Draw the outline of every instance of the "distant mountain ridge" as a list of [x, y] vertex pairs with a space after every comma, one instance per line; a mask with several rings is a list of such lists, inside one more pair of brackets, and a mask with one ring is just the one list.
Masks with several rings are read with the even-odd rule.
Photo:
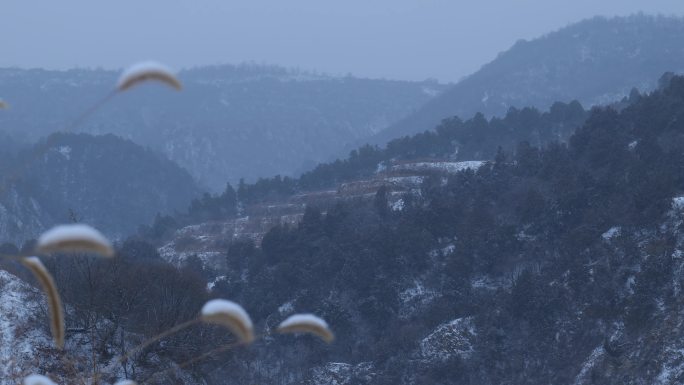
[[[223, 188], [227, 179], [236, 182], [240, 177], [253, 178], [278, 174], [290, 175], [330, 158], [346, 145], [373, 135], [415, 110], [444, 89], [444, 85], [433, 82], [410, 82], [339, 77], [272, 66], [248, 65], [224, 65], [189, 69], [178, 74], [186, 89], [177, 94], [154, 86], [141, 87], [116, 98], [92, 115], [77, 130], [93, 134], [112, 133], [161, 152], [185, 168], [204, 185], [215, 191]], [[0, 69], [0, 93], [13, 107], [0, 115], [0, 128], [29, 142], [63, 128], [72, 119], [109, 92], [115, 83], [118, 73], [113, 71], [95, 70], [46, 71], [41, 70]]]
[[682, 72], [684, 68], [684, 46], [680, 43], [684, 37], [684, 19], [671, 17], [635, 15], [634, 16], [609, 18], [597, 17], [580, 22], [530, 41], [522, 40], [474, 73], [429, 102], [413, 114], [375, 136], [370, 142], [381, 144], [400, 136], [413, 134], [434, 128], [443, 119], [456, 116], [467, 120], [480, 111], [487, 117], [504, 115], [510, 107], [535, 107], [544, 110], [556, 101], [567, 102], [577, 100], [585, 106], [603, 105], [617, 101], [628, 95], [634, 87], [643, 92], [656, 88], [656, 80], [664, 72]]
[[[53, 225], [78, 220], [95, 226], [112, 238], [124, 237], [134, 232], [139, 224], [151, 222], [157, 213], [169, 213], [186, 208], [188, 203], [200, 192], [191, 176], [179, 166], [153, 151], [112, 135], [96, 136], [84, 134], [55, 134], [35, 145], [20, 151], [15, 155], [2, 154], [2, 188], [0, 195], [0, 243], [9, 241], [19, 244], [28, 239], [35, 237]], [[18, 179], [10, 178], [18, 172]]]

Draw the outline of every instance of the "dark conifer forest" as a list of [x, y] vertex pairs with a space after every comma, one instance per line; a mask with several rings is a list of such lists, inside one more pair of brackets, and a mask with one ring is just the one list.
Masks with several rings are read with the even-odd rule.
[[[625, 378], [610, 374], [622, 365], [624, 374], [650, 382], [655, 380], [637, 366], [655, 359], [665, 347], [651, 341], [676, 332], [663, 327], [682, 310], [676, 294], [678, 285], [681, 209], [672, 199], [684, 193], [684, 127], [677, 123], [684, 115], [684, 78], [674, 77], [669, 86], [618, 112], [610, 108], [595, 108], [566, 143], [552, 141], [540, 148], [523, 141], [513, 151], [500, 148], [491, 163], [475, 172], [465, 171], [441, 180], [426, 179], [419, 195], [407, 197], [403, 211], [390, 211], [381, 190], [373, 200], [357, 200], [326, 208], [308, 208], [299, 226], [274, 228], [264, 238], [260, 249], [242, 242], [232, 246], [227, 256], [234, 275], [217, 284], [215, 291], [251, 304], [257, 318], [265, 319], [283, 304], [294, 300], [297, 305], [323, 312], [337, 327], [340, 342], [331, 348], [310, 348], [311, 360], [372, 363], [376, 377], [372, 384], [423, 383], [572, 383], [595, 348], [605, 346], [605, 351], [588, 373], [600, 383], [621, 383]], [[460, 344], [434, 353], [421, 351], [421, 343], [442, 325], [456, 319], [471, 325], [472, 331], [455, 328], [439, 338], [461, 338]], [[419, 154], [427, 136], [455, 134], [464, 125], [456, 120], [440, 125], [437, 134], [428, 133], [404, 140]], [[522, 114], [514, 111], [506, 119], [487, 122], [478, 116], [467, 124], [480, 124], [490, 130], [513, 130], [515, 126], [506, 124]], [[410, 300], [401, 294], [417, 284], [421, 288]], [[570, 114], [568, 124], [576, 123], [577, 115]]]
[[[275, 178], [199, 199], [188, 210], [195, 220], [215, 220], [234, 216], [238, 199], [261, 200], [269, 194], [289, 194], [309, 186], [304, 181], [326, 166], [339, 171], [339, 179], [361, 177], [377, 163], [394, 157], [456, 156], [453, 146], [493, 159], [476, 170], [425, 178], [419, 193], [403, 195], [404, 206], [399, 211], [388, 205], [388, 191], [382, 187], [372, 198], [356, 197], [325, 207], [307, 207], [300, 224], [273, 227], [257, 246], [252, 240], [233, 241], [226, 249], [226, 272], [207, 271], [199, 259], [189, 259], [179, 274], [171, 267], [146, 271], [144, 266], [166, 266], [153, 245], [156, 237], [130, 239], [120, 246], [124, 259], [115, 266], [126, 279], [113, 279], [108, 287], [96, 290], [97, 296], [124, 290], [147, 290], [163, 281], [175, 288], [184, 304], [170, 316], [153, 330], [125, 330], [151, 334], [187, 318], [207, 297], [201, 288], [212, 281], [210, 296], [229, 297], [243, 303], [261, 326], [267, 327], [292, 308], [308, 309], [324, 316], [335, 329], [338, 340], [330, 347], [313, 340], [269, 339], [249, 350], [247, 364], [242, 350], [192, 368], [201, 379], [228, 373], [237, 381], [311, 381], [311, 366], [320, 366], [312, 374], [322, 376], [332, 369], [328, 362], [344, 362], [350, 384], [439, 384], [574, 383], [578, 380], [608, 384], [654, 382], [659, 370], [645, 371], [642, 365], [677, 365], [667, 353], [682, 334], [667, 326], [679, 321], [682, 305], [679, 296], [682, 240], [679, 233], [684, 213], [680, 197], [684, 192], [684, 117], [684, 77], [673, 77], [667, 86], [619, 108], [603, 107], [585, 111], [576, 104], [557, 105], [548, 113], [512, 110], [504, 119], [447, 120], [434, 131], [394, 141], [384, 149], [364, 147], [345, 160], [321, 166], [298, 180]], [[178, 361], [206, 336], [181, 337], [148, 352]], [[129, 304], [124, 308], [107, 308], [106, 318], [126, 320], [143, 315]], [[71, 277], [63, 282], [67, 294], [79, 282]], [[142, 353], [136, 362], [142, 372], [148, 366]], [[321, 186], [332, 182], [323, 178], [315, 183]], [[147, 279], [133, 280], [134, 274], [144, 274]], [[578, 127], [573, 133], [558, 128]], [[113, 269], [107, 261], [101, 268]], [[484, 143], [480, 151], [474, 143]]]

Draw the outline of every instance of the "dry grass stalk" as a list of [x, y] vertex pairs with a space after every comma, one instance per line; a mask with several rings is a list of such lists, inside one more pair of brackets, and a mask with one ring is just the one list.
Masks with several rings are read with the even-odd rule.
[[53, 278], [40, 260], [36, 257], [27, 257], [22, 259], [23, 265], [27, 267], [39, 282], [48, 299], [50, 318], [50, 327], [55, 344], [60, 349], [64, 348], [65, 334], [65, 325], [62, 302]]
[[108, 257], [114, 256], [114, 250], [109, 242], [100, 232], [89, 226], [84, 224], [69, 224], [67, 225], [59, 225], [42, 234], [37, 241], [36, 249], [37, 253], [44, 254], [62, 252], [75, 252], [96, 253]]
[[134, 86], [147, 81], [156, 81], [161, 82], [177, 90], [181, 90], [182, 86], [180, 82], [176, 77], [172, 70], [162, 64], [151, 61], [146, 62], [141, 62], [130, 67], [123, 72], [117, 84], [117, 90], [121, 92], [128, 90]]
[[1, 99], [0, 100], [0, 109], [5, 109], [9, 108], [9, 106], [6, 102]]
[[321, 318], [312, 314], [296, 314], [289, 317], [280, 324], [276, 330], [280, 333], [307, 333], [317, 336], [327, 343], [331, 343], [334, 339], [334, 335], [325, 321]]
[[144, 341], [138, 345], [134, 347], [129, 350], [117, 360], [118, 363], [122, 363], [126, 361], [135, 353], [167, 337], [177, 333], [187, 328], [200, 322], [202, 319], [193, 319], [177, 325]]
[[249, 344], [254, 341], [253, 324], [247, 312], [238, 304], [231, 301], [220, 299], [215, 299], [207, 302], [203, 307], [201, 311], [201, 320], [206, 323], [221, 325], [227, 328], [243, 343]]
[[156, 377], [160, 377], [179, 369], [183, 369], [189, 366], [204, 360], [217, 354], [221, 353], [226, 352], [232, 349], [245, 344], [244, 342], [236, 342], [227, 344], [214, 349], [192, 358], [175, 366], [166, 369], [152, 374], [144, 380], [142, 382], [143, 384], [148, 382], [152, 379]]

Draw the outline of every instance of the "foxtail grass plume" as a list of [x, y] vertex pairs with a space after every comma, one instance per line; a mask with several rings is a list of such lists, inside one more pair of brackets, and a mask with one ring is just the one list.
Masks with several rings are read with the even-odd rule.
[[85, 224], [70, 224], [66, 225], [59, 225], [42, 234], [37, 241], [36, 250], [39, 253], [78, 252], [93, 253], [97, 253], [106, 257], [110, 257], [114, 256], [114, 251], [109, 241], [97, 230]]
[[289, 317], [280, 324], [276, 330], [280, 333], [305, 333], [312, 334], [320, 338], [327, 343], [331, 343], [334, 339], [334, 335], [325, 321], [321, 318], [312, 314], [296, 314]]
[[52, 275], [48, 271], [38, 257], [27, 257], [21, 259], [22, 264], [30, 270], [41, 286], [48, 299], [48, 304], [50, 316], [50, 328], [56, 346], [60, 349], [64, 348], [65, 330], [65, 326], [62, 302]]
[[49, 378], [45, 376], [37, 374], [32, 374], [30, 375], [25, 377], [22, 382], [23, 385], [57, 385], [56, 383]]
[[157, 81], [165, 84], [177, 90], [182, 90], [182, 85], [172, 70], [166, 66], [160, 63], [152, 61], [148, 61], [135, 64], [125, 70], [120, 77], [117, 86], [117, 90], [121, 92], [125, 91], [141, 83], [148, 81]]
[[231, 301], [220, 299], [215, 299], [207, 302], [203, 307], [201, 311], [201, 320], [206, 323], [221, 325], [229, 329], [238, 339], [241, 343], [251, 343], [254, 339], [253, 324], [247, 312], [238, 304]]

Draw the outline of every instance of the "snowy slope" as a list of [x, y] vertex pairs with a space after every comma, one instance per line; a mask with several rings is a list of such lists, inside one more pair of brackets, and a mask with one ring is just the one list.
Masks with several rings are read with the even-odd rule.
[[41, 293], [37, 290], [10, 273], [0, 270], [0, 363], [0, 384], [16, 384], [18, 379], [29, 373], [36, 372], [42, 368], [41, 361], [46, 355], [54, 359], [52, 343], [47, 325], [40, 325], [44, 321], [45, 303]]

